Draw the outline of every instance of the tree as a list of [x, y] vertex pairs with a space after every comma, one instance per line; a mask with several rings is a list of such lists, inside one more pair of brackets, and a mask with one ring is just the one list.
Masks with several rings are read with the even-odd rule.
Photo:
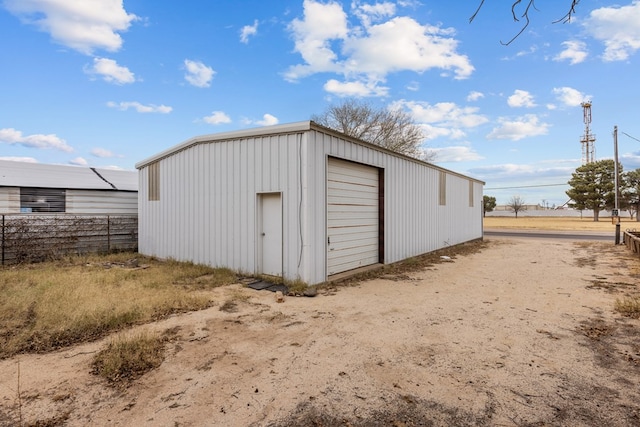
[[[518, 17], [525, 20], [525, 23], [519, 32], [507, 42], [505, 43], [501, 41], [501, 44], [506, 45], [510, 44], [523, 33], [530, 23], [529, 13], [531, 8], [535, 8], [535, 0], [528, 0], [524, 2], [521, 0], [516, 0], [512, 2], [511, 11], [514, 21], [519, 22]], [[570, 22], [572, 17], [576, 12], [575, 8], [581, 0], [571, 0], [568, 12], [563, 17], [553, 22], [556, 23], [560, 22], [565, 23]], [[472, 22], [478, 14], [481, 8], [483, 7], [485, 0], [481, 0], [479, 5], [473, 15], [470, 17], [469, 22]], [[519, 12], [515, 10], [519, 8]]]
[[636, 221], [640, 221], [640, 217], [638, 214], [640, 210], [640, 169], [636, 169], [628, 172], [624, 176], [626, 185], [622, 197], [626, 202], [633, 218], [634, 213], [636, 217]]
[[524, 199], [519, 196], [516, 195], [511, 197], [508, 202], [507, 205], [515, 214], [516, 219], [517, 218], [520, 211], [525, 211], [526, 207]]
[[[576, 169], [568, 183], [572, 187], [565, 192], [572, 200], [569, 205], [579, 210], [590, 209], [594, 211], [594, 221], [599, 221], [599, 211], [606, 209], [610, 209], [614, 207], [615, 195], [614, 174], [615, 166], [613, 160], [609, 159], [589, 163]], [[622, 173], [622, 166], [620, 165], [619, 172]]]
[[491, 212], [495, 209], [496, 205], [496, 198], [491, 196], [483, 195], [483, 217], [484, 215], [485, 217], [487, 212]]
[[384, 109], [377, 109], [366, 103], [353, 99], [348, 99], [341, 103], [329, 106], [322, 114], [312, 116], [312, 120], [321, 125], [341, 132], [349, 136], [422, 160], [432, 160], [434, 156], [421, 148], [425, 136], [421, 127], [415, 123], [409, 114], [399, 109], [390, 110]]

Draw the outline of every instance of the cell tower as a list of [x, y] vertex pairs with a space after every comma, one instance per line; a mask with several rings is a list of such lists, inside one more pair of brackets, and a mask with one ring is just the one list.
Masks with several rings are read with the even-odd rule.
[[595, 142], [596, 140], [595, 135], [591, 134], [590, 126], [591, 120], [591, 105], [592, 105], [590, 101], [586, 101], [581, 104], [583, 108], [585, 128], [585, 132], [581, 139], [582, 151], [582, 161], [583, 165], [590, 163], [595, 161]]

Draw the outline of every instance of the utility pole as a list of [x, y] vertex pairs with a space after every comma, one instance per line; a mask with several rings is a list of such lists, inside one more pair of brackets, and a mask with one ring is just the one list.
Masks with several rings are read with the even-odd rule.
[[617, 136], [618, 130], [617, 125], [614, 128], [613, 138], [614, 142], [614, 183], [615, 199], [614, 206], [615, 204], [613, 215], [615, 215], [617, 220], [615, 226], [615, 243], [617, 246], [620, 242], [620, 227], [619, 204], [619, 174], [618, 153], [618, 149]]

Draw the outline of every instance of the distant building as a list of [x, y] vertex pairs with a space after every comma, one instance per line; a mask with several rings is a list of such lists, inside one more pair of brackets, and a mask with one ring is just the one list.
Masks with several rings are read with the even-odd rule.
[[347, 136], [309, 121], [196, 137], [138, 163], [140, 178], [139, 205], [139, 251], [143, 254], [229, 268], [246, 273], [279, 276], [289, 280], [301, 280], [310, 285], [325, 282], [340, 273], [348, 274], [361, 267], [391, 263], [453, 245], [482, 238], [483, 182], [385, 149]]
[[0, 214], [39, 213], [92, 214], [137, 214], [137, 201], [138, 177], [136, 171], [128, 171], [10, 161], [0, 160]]

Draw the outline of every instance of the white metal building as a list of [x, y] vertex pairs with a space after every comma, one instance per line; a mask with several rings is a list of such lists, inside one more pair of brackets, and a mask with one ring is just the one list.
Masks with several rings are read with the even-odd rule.
[[322, 283], [335, 274], [377, 263], [391, 263], [448, 246], [482, 238], [482, 206], [483, 182], [384, 149], [349, 137], [309, 121], [196, 137], [138, 163], [139, 176], [139, 251], [143, 254], [229, 268], [246, 273], [275, 275], [312, 284]]
[[33, 213], [103, 214], [137, 214], [137, 206], [138, 174], [134, 171], [113, 170], [71, 166], [31, 163], [0, 160], [0, 214]]

